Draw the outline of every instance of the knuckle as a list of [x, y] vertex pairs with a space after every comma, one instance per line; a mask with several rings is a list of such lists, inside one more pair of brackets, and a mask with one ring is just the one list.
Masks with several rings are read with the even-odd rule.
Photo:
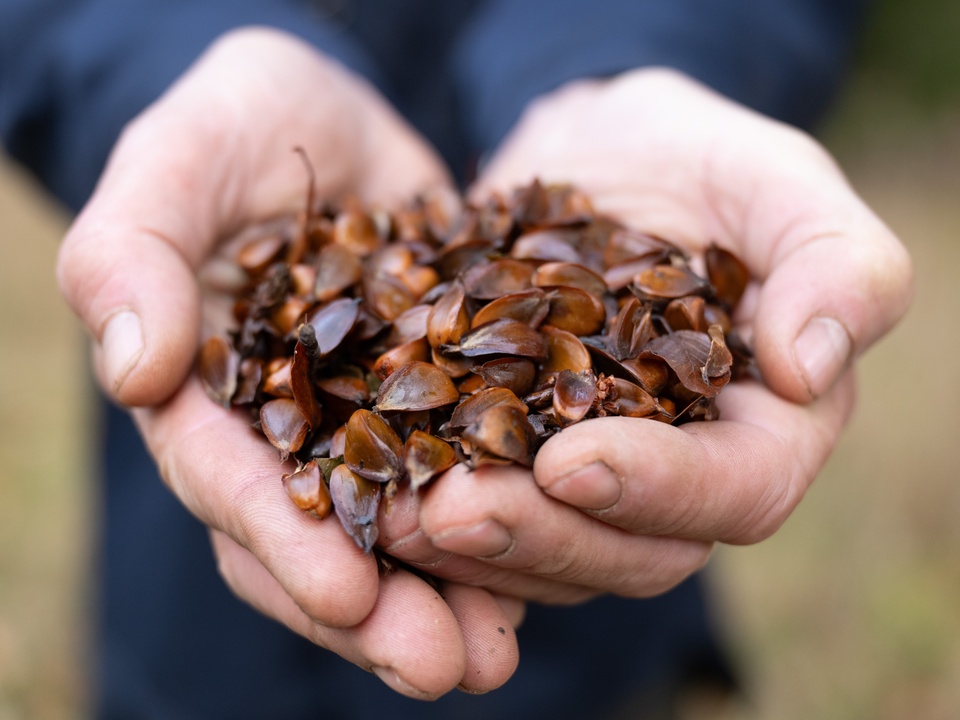
[[75, 226], [70, 231], [59, 249], [55, 269], [57, 281], [63, 295], [76, 312], [83, 312], [85, 308], [92, 304], [94, 298], [100, 293], [107, 278], [104, 274], [107, 265], [101, 259], [98, 263], [96, 257], [97, 253], [91, 251], [93, 234], [88, 228]]
[[886, 299], [890, 312], [890, 325], [904, 314], [913, 297], [915, 281], [913, 263], [909, 253], [899, 240], [886, 226], [882, 226], [881, 231], [877, 233], [879, 248], [874, 251], [875, 258], [871, 263], [864, 262], [864, 266], [870, 270], [870, 284], [876, 295]]
[[255, 468], [245, 468], [232, 474], [230, 478], [220, 478], [221, 482], [208, 483], [208, 493], [211, 505], [221, 510], [222, 516], [218, 521], [243, 545], [257, 554], [264, 553], [268, 550], [277, 534], [275, 529], [278, 519], [275, 512], [271, 509], [265, 496], [263, 484], [263, 473]]
[[577, 561], [580, 553], [574, 543], [559, 543], [553, 551], [539, 558], [527, 567], [519, 569], [521, 571], [535, 574], [545, 578], [576, 583], [580, 579], [590, 572], [585, 563]]
[[802, 493], [795, 489], [802, 485], [784, 477], [778, 477], [765, 484], [765, 490], [749, 513], [733, 528], [727, 537], [721, 538], [725, 542], [740, 545], [749, 545], [758, 543], [772, 536], [783, 524], [800, 501]]
[[640, 598], [656, 596], [667, 592], [706, 566], [712, 553], [713, 543], [699, 541], [665, 540], [661, 542], [659, 553], [644, 571], [633, 574], [617, 593], [630, 597]]

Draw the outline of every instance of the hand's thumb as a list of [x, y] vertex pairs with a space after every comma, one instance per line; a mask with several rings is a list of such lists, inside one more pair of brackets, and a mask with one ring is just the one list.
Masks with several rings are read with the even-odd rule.
[[122, 403], [130, 405], [148, 405], [163, 401], [180, 385], [190, 369], [198, 343], [200, 319], [198, 288], [193, 271], [175, 248], [164, 238], [151, 230], [120, 219], [108, 223], [95, 203], [80, 216], [62, 244], [58, 265], [58, 277], [64, 296], [86, 326], [94, 341], [96, 371], [106, 391]]
[[827, 392], [851, 361], [891, 328], [905, 313], [912, 295], [912, 272], [909, 256], [891, 232], [853, 193], [839, 184], [833, 196], [822, 194], [820, 207], [805, 214], [805, 218], [793, 224], [775, 251], [774, 266], [764, 281], [755, 316], [755, 348], [761, 371], [769, 385], [786, 398], [804, 403]]

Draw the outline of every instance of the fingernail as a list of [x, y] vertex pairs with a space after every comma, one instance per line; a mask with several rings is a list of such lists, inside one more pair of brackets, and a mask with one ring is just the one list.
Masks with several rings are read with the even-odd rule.
[[475, 695], [477, 696], [487, 694], [490, 690], [484, 690], [472, 689], [462, 684], [457, 686], [457, 690], [469, 695]]
[[487, 519], [477, 524], [462, 528], [455, 528], [441, 532], [431, 536], [431, 540], [435, 546], [443, 550], [464, 556], [481, 558], [502, 555], [512, 548], [514, 541], [508, 530], [499, 521], [492, 519]]
[[596, 461], [568, 473], [552, 484], [543, 488], [547, 494], [570, 505], [591, 510], [602, 510], [610, 508], [620, 500], [623, 490], [622, 482], [604, 462]]
[[851, 342], [848, 334], [842, 324], [834, 318], [826, 317], [815, 317], [808, 323], [795, 342], [795, 353], [801, 367], [808, 389], [813, 397], [818, 397], [833, 384], [849, 357], [851, 349]]
[[141, 323], [137, 314], [127, 309], [116, 313], [108, 321], [102, 333], [101, 346], [104, 357], [104, 368], [110, 385], [115, 392], [121, 387], [144, 351], [144, 343]]
[[378, 678], [392, 689], [397, 692], [412, 698], [421, 699], [433, 699], [435, 696], [415, 688], [400, 678], [396, 671], [388, 667], [372, 666], [370, 669]]

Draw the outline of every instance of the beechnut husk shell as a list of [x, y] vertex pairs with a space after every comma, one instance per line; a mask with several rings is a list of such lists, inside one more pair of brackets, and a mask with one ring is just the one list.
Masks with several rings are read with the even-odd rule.
[[308, 191], [307, 211], [285, 222], [271, 223], [240, 249], [236, 261], [250, 279], [234, 304], [235, 331], [207, 340], [200, 354], [200, 374], [210, 398], [223, 405], [244, 408], [282, 457], [295, 459], [298, 468], [281, 479], [297, 507], [321, 517], [335, 511], [348, 534], [368, 553], [376, 542], [378, 505], [406, 483], [419, 489], [455, 464], [532, 464], [539, 445], [566, 426], [591, 418], [618, 415], [675, 423], [717, 418], [714, 399], [731, 377], [750, 369], [750, 353], [731, 330], [731, 317], [750, 277], [742, 263], [729, 252], [712, 245], [703, 257], [707, 278], [695, 273], [685, 252], [666, 240], [632, 230], [594, 212], [588, 198], [573, 186], [534, 183], [505, 198], [495, 196], [482, 206], [467, 206], [451, 191], [434, 191], [394, 214], [348, 202], [339, 207], [316, 207]]

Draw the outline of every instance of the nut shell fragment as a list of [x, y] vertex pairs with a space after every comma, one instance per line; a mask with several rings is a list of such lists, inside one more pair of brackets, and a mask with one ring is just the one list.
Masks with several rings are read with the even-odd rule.
[[329, 490], [336, 514], [344, 529], [362, 551], [369, 555], [379, 536], [378, 511], [381, 494], [380, 484], [366, 479], [352, 472], [347, 465], [339, 465], [331, 471]]
[[316, 273], [314, 291], [316, 299], [321, 302], [327, 302], [336, 298], [347, 289], [361, 281], [363, 274], [362, 265], [358, 256], [344, 245], [332, 243], [321, 248], [316, 264]]
[[476, 423], [483, 414], [487, 412], [490, 408], [502, 405], [509, 405], [526, 414], [526, 407], [512, 391], [502, 387], [493, 387], [479, 391], [463, 400], [454, 410], [449, 421], [450, 426], [454, 428], [461, 428]]
[[550, 310], [543, 323], [580, 336], [594, 335], [603, 328], [606, 315], [606, 311], [600, 299], [577, 287], [558, 286], [550, 289], [548, 293]]
[[580, 289], [595, 297], [602, 297], [608, 290], [604, 279], [596, 273], [580, 264], [571, 262], [551, 262], [538, 266], [532, 277], [532, 284], [538, 287], [561, 286], [567, 286]]
[[525, 323], [507, 318], [501, 318], [471, 330], [462, 337], [458, 345], [443, 345], [440, 349], [447, 352], [455, 352], [469, 358], [491, 355], [504, 354], [540, 359], [546, 357], [547, 347], [540, 333]]
[[717, 299], [727, 308], [735, 307], [741, 298], [750, 280], [750, 274], [745, 264], [732, 253], [712, 243], [706, 252], [705, 257], [708, 276], [714, 288]]
[[687, 330], [682, 330], [651, 340], [647, 345], [641, 357], [657, 357], [666, 362], [674, 372], [682, 385], [694, 393], [708, 397], [714, 397], [729, 379], [732, 357], [724, 345], [720, 348], [718, 339], [705, 334]]
[[750, 351], [731, 327], [737, 303], [750, 279], [743, 263], [715, 245], [706, 251], [707, 279], [694, 272], [699, 262], [669, 241], [628, 228], [596, 212], [587, 197], [572, 186], [537, 183], [467, 206], [450, 190], [431, 192], [393, 214], [348, 198], [337, 206], [316, 197], [312, 169], [303, 211], [245, 231], [233, 283], [215, 290], [235, 294], [230, 339], [214, 339], [201, 349], [200, 374], [207, 393], [222, 405], [260, 416], [258, 426], [284, 459], [293, 456], [298, 470], [283, 476], [284, 487], [298, 507], [317, 516], [335, 509], [345, 531], [369, 554], [377, 540], [377, 515], [405, 485], [417, 491], [459, 461], [473, 468], [488, 464], [531, 464], [541, 442], [572, 424], [608, 414], [678, 423], [716, 419], [716, 395], [728, 380], [755, 371]]
[[557, 376], [553, 391], [552, 406], [555, 414], [562, 424], [573, 424], [583, 419], [592, 408], [597, 398], [597, 378], [588, 370], [577, 373], [565, 369]]
[[541, 378], [567, 370], [578, 372], [590, 369], [591, 365], [591, 356], [586, 346], [581, 342], [577, 336], [565, 330], [549, 326], [545, 326], [541, 331], [546, 343], [547, 355], [541, 366]]
[[309, 424], [292, 399], [286, 398], [278, 398], [267, 402], [261, 407], [259, 415], [262, 430], [269, 441], [280, 451], [282, 460], [286, 460], [290, 454], [298, 451], [303, 445], [309, 430]]
[[461, 283], [454, 283], [448, 289], [435, 303], [427, 318], [427, 338], [432, 348], [450, 344], [457, 343], [470, 326], [470, 320], [465, 307], [466, 293]]
[[456, 453], [448, 442], [420, 430], [416, 430], [411, 433], [404, 446], [404, 461], [412, 489], [418, 489], [437, 476], [455, 465], [457, 461]]
[[403, 453], [403, 443], [397, 434], [380, 416], [365, 409], [358, 409], [350, 418], [347, 424], [344, 452], [344, 461], [353, 472], [367, 479], [382, 483], [397, 481], [403, 476], [404, 468], [402, 459]]
[[318, 517], [326, 517], [332, 509], [332, 500], [317, 462], [312, 460], [293, 473], [283, 475], [282, 480], [284, 487], [296, 505], [302, 510], [315, 512]]
[[511, 319], [525, 323], [535, 328], [541, 324], [550, 312], [550, 301], [545, 292], [537, 288], [509, 294], [492, 301], [475, 313], [470, 326], [475, 328], [498, 319]]
[[486, 385], [492, 387], [504, 387], [520, 397], [531, 391], [536, 377], [536, 367], [532, 361], [526, 358], [506, 357], [489, 361], [473, 369]]
[[455, 403], [459, 400], [460, 394], [448, 375], [434, 365], [420, 361], [413, 361], [404, 365], [391, 374], [380, 387], [377, 400], [377, 410], [382, 413], [386, 412], [427, 410]]
[[359, 315], [358, 305], [353, 299], [343, 298], [331, 302], [308, 316], [307, 321], [313, 328], [319, 345], [319, 351], [322, 356], [330, 353], [340, 345], [357, 322]]
[[237, 388], [237, 379], [239, 367], [239, 355], [229, 344], [226, 340], [217, 335], [208, 339], [201, 348], [199, 359], [199, 370], [201, 381], [209, 397], [221, 405], [228, 408]]
[[462, 435], [472, 446], [494, 456], [515, 462], [530, 467], [533, 463], [533, 455], [537, 445], [537, 435], [525, 413], [512, 404], [500, 404], [488, 408], [471, 424], [463, 430]]
[[672, 299], [690, 295], [706, 293], [708, 286], [708, 282], [688, 269], [669, 265], [658, 265], [650, 269], [640, 272], [634, 279], [634, 289], [640, 297], [655, 299]]

